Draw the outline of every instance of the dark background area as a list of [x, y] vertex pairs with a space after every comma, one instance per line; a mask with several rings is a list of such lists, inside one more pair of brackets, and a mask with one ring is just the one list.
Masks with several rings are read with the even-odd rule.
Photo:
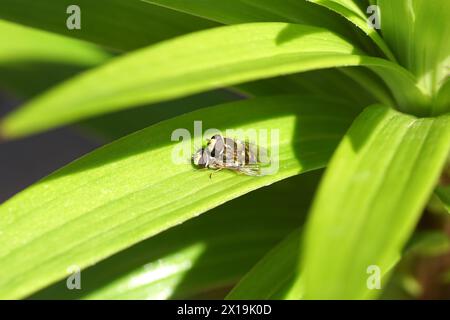
[[[0, 204], [18, 192], [54, 171], [84, 154], [89, 152], [102, 144], [100, 141], [95, 141], [75, 129], [69, 128], [64, 128], [23, 139], [7, 142], [0, 142]], [[0, 118], [21, 103], [0, 91]]]

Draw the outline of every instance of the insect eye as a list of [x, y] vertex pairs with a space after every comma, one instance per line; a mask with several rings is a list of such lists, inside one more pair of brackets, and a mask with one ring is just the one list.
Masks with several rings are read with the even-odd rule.
[[197, 151], [193, 157], [194, 166], [195, 165], [200, 167], [204, 167], [209, 164], [208, 163], [209, 156], [206, 150], [204, 149], [200, 149], [198, 152]]
[[209, 159], [210, 157], [209, 153], [207, 149], [202, 149], [201, 154], [201, 156], [199, 160], [199, 165], [205, 166], [209, 163]]

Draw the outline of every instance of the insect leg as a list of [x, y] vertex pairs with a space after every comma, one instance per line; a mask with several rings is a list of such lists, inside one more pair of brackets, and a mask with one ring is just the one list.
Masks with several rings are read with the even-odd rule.
[[212, 178], [212, 174], [218, 172], [222, 170], [223, 168], [222, 167], [215, 170], [216, 171], [211, 172], [209, 176], [211, 180]]

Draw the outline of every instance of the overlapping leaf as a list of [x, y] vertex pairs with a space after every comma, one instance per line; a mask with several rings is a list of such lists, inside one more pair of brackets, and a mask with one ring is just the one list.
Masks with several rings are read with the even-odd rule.
[[382, 13], [382, 33], [386, 41], [396, 54], [400, 63], [417, 76], [420, 84], [429, 94], [435, 96], [449, 74], [450, 62], [450, 43], [448, 40], [450, 37], [450, 2], [446, 0], [437, 0], [433, 1], [421, 0], [398, 1], [382, 0], [378, 0], [378, 4]]
[[306, 1], [288, 0], [281, 1], [273, 0], [218, 0], [213, 2], [206, 0], [187, 1], [183, 0], [143, 0], [146, 2], [162, 6], [225, 24], [233, 24], [255, 22], [286, 22], [304, 24], [314, 26], [323, 27], [346, 36], [350, 39], [358, 40], [353, 29], [342, 20], [335, 16], [331, 15], [325, 10]]
[[33, 95], [85, 69], [96, 66], [107, 61], [111, 55], [95, 46], [76, 40], [33, 29], [5, 21], [0, 20], [0, 88], [21, 98]]
[[372, 107], [362, 114], [355, 122], [333, 157], [313, 205], [307, 227], [304, 242], [301, 270], [302, 278], [299, 282], [306, 298], [367, 298], [375, 295], [378, 291], [369, 289], [366, 283], [368, 278], [367, 269], [371, 266], [378, 267], [382, 275], [386, 275], [398, 257], [402, 248], [410, 236], [433, 189], [444, 165], [450, 148], [450, 116], [419, 119], [401, 114], [383, 107]]
[[[20, 297], [32, 292], [64, 276], [68, 267], [74, 264], [84, 268], [124, 248], [182, 222], [227, 201], [250, 191], [299, 173], [324, 166], [346, 128], [358, 109], [333, 101], [297, 96], [254, 99], [201, 110], [163, 122], [110, 144], [75, 162], [19, 194], [0, 207], [0, 258], [3, 262], [0, 266], [0, 297]], [[208, 173], [195, 170], [189, 162], [191, 154], [184, 155], [188, 163], [176, 165], [171, 161], [175, 143], [170, 141], [174, 129], [185, 128], [192, 131], [195, 120], [203, 120], [203, 128], [231, 129], [279, 130], [279, 168], [278, 174], [258, 178], [238, 175], [232, 172], [217, 173], [211, 180]], [[206, 138], [197, 136], [192, 141], [198, 145]]]
[[337, 35], [320, 28], [281, 23], [256, 23], [217, 28], [178, 38], [131, 54], [88, 72], [61, 85], [32, 101], [2, 121], [0, 131], [4, 137], [18, 137], [97, 115], [132, 107], [140, 103], [152, 103], [175, 98], [219, 87], [285, 74], [337, 66], [362, 65], [369, 65], [390, 83], [399, 86], [403, 90], [393, 92], [403, 98], [400, 105], [415, 107], [425, 99], [419, 89], [415, 87], [414, 80], [411, 75], [396, 65], [385, 60], [359, 55], [355, 47]]
[[[0, 5], [0, 18], [34, 27], [93, 42], [120, 51], [134, 49], [190, 32], [215, 26], [215, 24], [205, 20], [135, 0], [77, 0], [76, 2], [67, 0], [1, 0]], [[70, 5], [78, 5], [81, 13], [81, 29], [69, 30], [65, 21], [71, 16], [65, 12]]]
[[[340, 14], [346, 18], [353, 23], [367, 34], [378, 46], [386, 56], [393, 61], [397, 61], [391, 50], [379, 34], [374, 26], [370, 26], [368, 22], [368, 18], [358, 5], [355, 0], [306, 0], [328, 8]], [[379, 12], [374, 12], [370, 9], [371, 14], [377, 14], [379, 19]]]
[[[75, 298], [90, 299], [159, 299], [172, 298], [183, 299], [207, 295], [210, 299], [213, 292], [218, 292], [221, 299], [228, 288], [238, 281], [267, 251], [303, 221], [320, 174], [312, 172], [278, 182], [268, 188], [260, 189], [218, 207], [203, 215], [123, 251], [82, 272], [82, 290], [67, 290], [66, 279], [33, 295], [31, 299], [71, 299]], [[302, 195], [295, 195], [298, 189], [302, 189]], [[273, 197], [277, 197], [277, 201], [273, 201]]]
[[445, 186], [441, 186], [437, 188], [436, 193], [444, 206], [449, 213], [450, 213], [450, 186], [444, 187]]
[[[366, 37], [362, 37], [350, 23], [346, 23], [345, 19], [331, 13], [326, 9], [306, 1], [290, 0], [281, 1], [275, 0], [220, 0], [212, 2], [207, 0], [188, 1], [180, 0], [145, 0], [148, 2], [227, 24], [258, 22], [289, 22], [322, 27], [344, 36], [356, 46], [366, 49], [370, 52], [374, 52], [372, 43]], [[312, 72], [308, 74], [298, 74], [275, 79], [261, 81], [264, 90], [257, 90], [256, 95], [268, 95], [275, 91], [289, 93], [297, 93], [305, 91], [309, 93], [317, 92], [339, 96], [351, 92], [349, 99], [370, 100], [371, 95], [366, 90], [370, 91], [379, 85], [372, 82], [367, 83], [358, 79], [356, 84], [339, 71], [327, 69], [320, 72]], [[389, 102], [384, 93], [379, 101], [385, 103]], [[345, 74], [353, 76], [354, 70], [347, 70]], [[361, 90], [352, 90], [356, 87], [362, 87]], [[246, 84], [243, 89], [249, 89]], [[238, 89], [242, 89], [242, 85], [239, 85]], [[293, 91], [285, 91], [291, 88]], [[364, 73], [360, 70], [358, 74]], [[252, 94], [256, 93], [252, 90]]]
[[290, 290], [292, 285], [299, 276], [297, 273], [297, 267], [300, 251], [300, 241], [301, 233], [298, 229], [291, 234], [272, 250], [252, 268], [250, 272], [246, 274], [236, 287], [228, 294], [226, 298], [232, 300], [241, 300], [250, 299], [254, 300], [273, 299], [290, 299]]
[[[357, 119], [334, 155], [316, 199], [306, 229], [306, 236], [301, 237], [299, 232], [295, 232], [263, 259], [233, 290], [228, 298], [232, 299], [305, 298], [323, 299], [328, 298], [342, 299], [346, 298], [363, 299], [381, 292], [381, 290], [369, 290], [366, 284], [370, 274], [366, 273], [369, 266], [380, 267], [383, 289], [388, 274], [397, 261], [433, 188], [450, 148], [450, 116], [433, 119], [419, 119], [397, 113], [382, 107], [374, 107], [369, 109]], [[409, 251], [443, 244], [442, 237], [424, 237], [409, 244]]]

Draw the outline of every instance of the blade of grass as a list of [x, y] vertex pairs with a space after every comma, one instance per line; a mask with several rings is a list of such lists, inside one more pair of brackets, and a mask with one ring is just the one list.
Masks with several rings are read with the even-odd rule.
[[[112, 143], [82, 158], [15, 196], [0, 207], [0, 258], [3, 262], [0, 267], [0, 298], [16, 298], [29, 294], [63, 277], [68, 266], [75, 264], [84, 268], [131, 245], [202, 213], [220, 204], [256, 189], [297, 174], [324, 166], [358, 109], [335, 101], [298, 96], [253, 99], [204, 109], [162, 122]], [[216, 173], [211, 180], [208, 172], [195, 170], [189, 162], [191, 154], [184, 154], [188, 163], [176, 165], [172, 161], [175, 143], [170, 141], [173, 130], [180, 128], [191, 130], [196, 120], [202, 120], [203, 129], [211, 128], [226, 129], [280, 130], [279, 147], [279, 170], [277, 174], [260, 177], [243, 176], [227, 171]], [[187, 141], [198, 145], [205, 142], [205, 137], [197, 137]]]
[[107, 64], [72, 79], [30, 102], [4, 119], [1, 124], [0, 131], [5, 138], [11, 138], [39, 132], [51, 128], [97, 115], [132, 107], [141, 103], [153, 103], [180, 97], [224, 86], [291, 73], [338, 66], [361, 65], [369, 65], [386, 77], [395, 88], [401, 89], [394, 92], [404, 98], [402, 105], [416, 107], [416, 103], [425, 99], [419, 89], [415, 85], [411, 75], [396, 65], [385, 60], [358, 55], [353, 46], [339, 36], [319, 28], [281, 23], [256, 23], [217, 28], [185, 36], [150, 47], [117, 59]]
[[[106, 47], [122, 51], [131, 50], [187, 33], [216, 26], [216, 24], [209, 21], [135, 0], [77, 0], [76, 2], [68, 0], [1, 0], [0, 5], [0, 18], [30, 26], [96, 43]], [[69, 30], [66, 25], [66, 19], [70, 16], [65, 12], [69, 6], [74, 4], [79, 5], [81, 12], [81, 30]]]

